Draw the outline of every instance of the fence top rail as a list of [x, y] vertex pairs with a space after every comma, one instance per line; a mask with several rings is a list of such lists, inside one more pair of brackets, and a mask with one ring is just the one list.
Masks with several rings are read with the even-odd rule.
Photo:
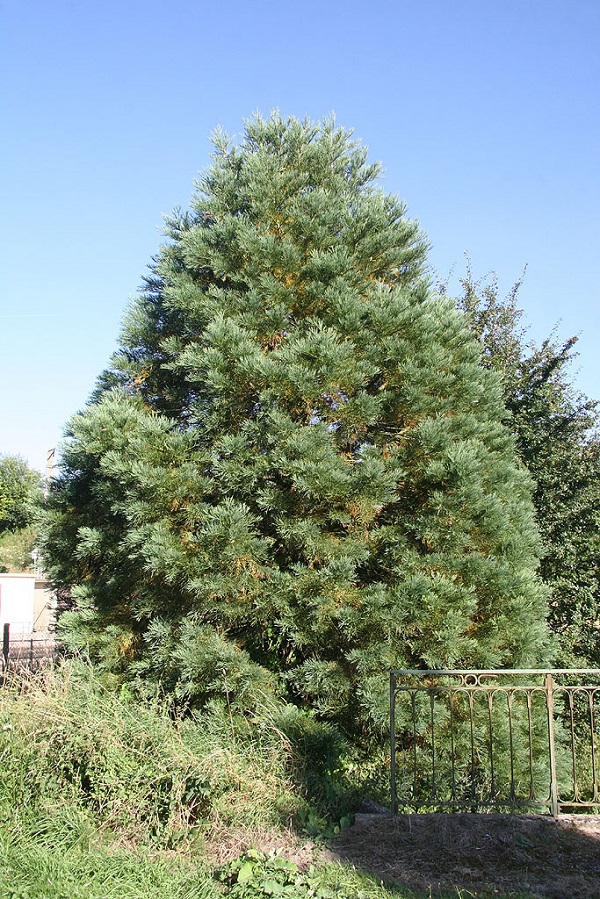
[[438, 676], [484, 675], [488, 676], [497, 675], [564, 675], [592, 674], [600, 676], [600, 669], [590, 668], [582, 668], [578, 669], [572, 668], [566, 669], [541, 668], [537, 669], [394, 669], [390, 670], [390, 675], [397, 676], [411, 676], [415, 677]]

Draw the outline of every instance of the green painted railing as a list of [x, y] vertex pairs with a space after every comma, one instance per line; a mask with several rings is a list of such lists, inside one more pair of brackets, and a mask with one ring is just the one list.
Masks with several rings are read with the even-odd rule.
[[600, 811], [600, 669], [506, 669], [502, 670], [396, 670], [390, 672], [391, 797], [392, 813], [418, 811], [548, 811], [555, 817], [563, 811]]

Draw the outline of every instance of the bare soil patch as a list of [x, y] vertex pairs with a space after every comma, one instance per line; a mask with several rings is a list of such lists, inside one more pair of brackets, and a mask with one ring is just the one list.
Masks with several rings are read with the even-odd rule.
[[358, 814], [354, 826], [339, 834], [332, 846], [332, 856], [377, 877], [387, 885], [399, 885], [433, 896], [447, 894], [449, 890], [465, 890], [465, 896], [523, 896], [544, 899], [600, 899], [600, 816], [584, 815], [564, 815], [557, 819], [542, 815], [456, 814], [401, 815], [394, 818], [384, 815]]
[[[219, 866], [232, 861], [249, 849], [255, 849], [266, 854], [276, 853], [295, 863], [302, 870], [307, 869], [311, 864], [320, 862], [324, 855], [322, 848], [310, 840], [300, 840], [293, 831], [270, 830], [257, 828], [241, 828], [237, 830], [224, 827], [215, 826], [209, 835], [205, 849], [206, 858], [212, 865]], [[330, 854], [325, 852], [325, 858], [329, 858]]]

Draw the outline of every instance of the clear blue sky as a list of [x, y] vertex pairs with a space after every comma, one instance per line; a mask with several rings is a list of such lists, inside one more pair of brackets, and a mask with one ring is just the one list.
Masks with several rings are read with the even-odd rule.
[[546, 337], [558, 321], [560, 337], [580, 334], [577, 386], [588, 395], [600, 399], [598, 236], [600, 232], [600, 3], [596, 0], [321, 0], [231, 0], [221, 3], [199, 0], [0, 0], [0, 72], [3, 136], [0, 146], [2, 277], [0, 287], [0, 452], [20, 453], [41, 470], [47, 449], [56, 444], [70, 415], [82, 407], [115, 345], [123, 311], [161, 241], [162, 214], [189, 201], [195, 176], [209, 163], [210, 134], [218, 124], [234, 135], [254, 110], [320, 118], [334, 110], [339, 124], [353, 128], [385, 170], [384, 188], [401, 196], [430, 238], [432, 266], [443, 276], [464, 274], [466, 251], [478, 276], [495, 269], [503, 292], [529, 267], [520, 299], [535, 339]]

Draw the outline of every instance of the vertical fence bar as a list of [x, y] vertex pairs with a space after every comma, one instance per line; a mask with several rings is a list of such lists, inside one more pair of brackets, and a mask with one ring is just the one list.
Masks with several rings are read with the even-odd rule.
[[413, 797], [416, 798], [418, 794], [417, 761], [417, 747], [416, 724], [416, 695], [414, 691], [411, 694], [412, 717], [413, 725]]
[[3, 645], [2, 652], [3, 662], [3, 666], [5, 669], [8, 667], [10, 647], [10, 624], [8, 623], [4, 623], [3, 630]]
[[392, 815], [397, 814], [397, 796], [396, 773], [396, 740], [395, 709], [395, 676], [393, 671], [390, 671], [390, 763], [391, 767], [390, 778], [391, 806], [391, 811]]
[[435, 742], [434, 719], [434, 711], [435, 693], [434, 688], [431, 688], [430, 695], [430, 713], [431, 735], [432, 770], [432, 797], [434, 800], [436, 795], [435, 764]]
[[550, 770], [550, 809], [553, 817], [558, 817], [559, 807], [555, 738], [554, 705], [554, 679], [551, 673], [547, 673], [544, 684], [546, 696], [548, 723], [549, 756]]
[[533, 768], [533, 734], [532, 711], [532, 695], [529, 689], [526, 693], [528, 728], [529, 770], [529, 778], [530, 782], [529, 789], [529, 797], [531, 800], [535, 800], [535, 788]]
[[490, 800], [493, 801], [495, 794], [495, 778], [493, 752], [493, 699], [494, 695], [491, 691], [487, 696], [488, 706], [489, 743], [490, 773], [491, 771], [490, 796]]
[[456, 801], [456, 769], [455, 756], [454, 733], [454, 692], [450, 689], [449, 694], [450, 720], [451, 757], [451, 770], [452, 786], [451, 797], [452, 801]]
[[572, 761], [573, 793], [573, 798], [575, 802], [579, 802], [579, 788], [577, 774], [576, 745], [575, 736], [575, 711], [574, 707], [575, 701], [575, 692], [568, 689], [567, 693], [570, 717], [570, 737]]
[[588, 694], [590, 721], [591, 751], [592, 775], [592, 801], [597, 802], [599, 797], [598, 794], [598, 787], [596, 761], [595, 725], [594, 707], [595, 691], [593, 691]]
[[510, 792], [509, 797], [512, 804], [516, 802], [514, 768], [514, 753], [513, 730], [513, 713], [512, 715], [514, 693], [510, 690], [507, 694], [508, 719], [509, 727], [509, 743], [510, 765]]
[[470, 723], [470, 738], [471, 760], [471, 795], [472, 811], [475, 812], [477, 807], [475, 769], [475, 751], [474, 728], [474, 694], [472, 690], [468, 690], [468, 694]]

